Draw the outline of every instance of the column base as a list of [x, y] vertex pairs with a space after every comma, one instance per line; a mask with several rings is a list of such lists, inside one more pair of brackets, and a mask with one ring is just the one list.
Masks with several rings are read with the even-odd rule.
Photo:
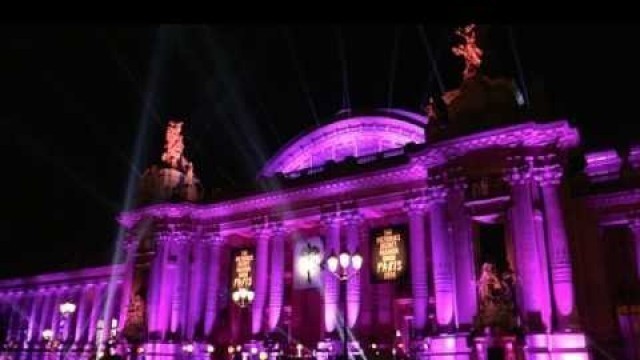
[[451, 335], [445, 335], [428, 337], [421, 341], [418, 341], [413, 344], [413, 347], [416, 359], [445, 360], [467, 360], [471, 359], [471, 349], [468, 345], [467, 340], [467, 334], [453, 334]]
[[524, 336], [526, 345], [524, 351], [527, 360], [587, 360], [591, 359], [588, 349], [584, 333], [554, 333], [550, 334], [532, 334]]

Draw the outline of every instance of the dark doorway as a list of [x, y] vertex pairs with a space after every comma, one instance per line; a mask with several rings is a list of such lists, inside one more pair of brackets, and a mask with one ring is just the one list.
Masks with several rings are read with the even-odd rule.
[[509, 267], [506, 248], [505, 229], [504, 224], [498, 223], [482, 223], [476, 222], [475, 227], [477, 247], [476, 260], [477, 260], [476, 269], [480, 272], [483, 263], [491, 263], [495, 265], [498, 273], [504, 273]]

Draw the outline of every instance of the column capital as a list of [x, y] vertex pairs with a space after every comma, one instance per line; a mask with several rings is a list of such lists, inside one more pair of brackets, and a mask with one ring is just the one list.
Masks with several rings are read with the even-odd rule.
[[199, 225], [199, 231], [200, 231], [198, 240], [195, 240], [205, 245], [212, 246], [220, 245], [224, 242], [220, 232], [220, 228], [218, 224], [210, 223], [204, 223]]
[[344, 220], [346, 225], [349, 226], [353, 226], [358, 225], [362, 222], [363, 218], [362, 214], [360, 213], [358, 209], [348, 209], [350, 210], [345, 210], [342, 215], [343, 220]]
[[534, 156], [514, 156], [512, 157], [508, 157], [507, 159], [512, 165], [505, 168], [503, 177], [505, 181], [511, 185], [518, 185], [525, 184], [531, 181], [534, 177], [535, 170], [534, 165]]
[[640, 211], [635, 211], [633, 212], [632, 212], [627, 215], [628, 221], [628, 225], [631, 230], [637, 233], [640, 233]]
[[433, 185], [428, 188], [427, 191], [426, 197], [429, 203], [429, 204], [445, 202], [448, 195], [449, 191], [448, 187], [443, 184], [439, 184], [437, 185]]
[[547, 187], [556, 186], [560, 184], [563, 175], [563, 171], [562, 167], [558, 164], [548, 164], [535, 168], [533, 176], [536, 181], [541, 185], [539, 186]]
[[270, 220], [268, 216], [261, 216], [253, 219], [252, 222], [252, 230], [256, 237], [257, 238], [268, 238], [272, 236], [274, 232], [278, 227], [276, 224], [279, 222]]
[[424, 214], [426, 210], [428, 205], [428, 201], [427, 196], [423, 194], [419, 194], [409, 198], [405, 201], [404, 208], [405, 212], [406, 212], [410, 215], [419, 215]]
[[324, 226], [330, 227], [335, 226], [339, 226], [341, 222], [343, 219], [343, 213], [339, 211], [330, 211], [326, 212], [321, 213], [321, 221]]

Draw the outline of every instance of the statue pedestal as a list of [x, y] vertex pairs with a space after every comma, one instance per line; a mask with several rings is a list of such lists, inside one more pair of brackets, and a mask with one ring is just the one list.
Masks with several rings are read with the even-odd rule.
[[181, 358], [183, 352], [182, 349], [182, 344], [174, 343], [170, 343], [155, 342], [144, 344], [144, 358], [151, 360], [171, 360]]
[[585, 334], [581, 333], [554, 333], [550, 334], [530, 334], [525, 337], [526, 346], [525, 353], [526, 360], [589, 360], [590, 358], [588, 351]]
[[470, 360], [472, 351], [467, 342], [467, 334], [452, 334], [450, 335], [444, 335], [429, 337], [422, 341], [414, 344], [416, 359], [445, 360]]
[[474, 338], [474, 350], [473, 348], [474, 359], [481, 360], [488, 360], [496, 358], [507, 360], [518, 360], [517, 356], [518, 350], [515, 336], [509, 335], [488, 335], [486, 336], [478, 337]]

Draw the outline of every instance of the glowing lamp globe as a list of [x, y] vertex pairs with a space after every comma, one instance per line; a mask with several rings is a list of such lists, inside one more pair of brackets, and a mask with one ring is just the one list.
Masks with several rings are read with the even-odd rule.
[[236, 351], [235, 350], [234, 346], [230, 345], [227, 350], [228, 350], [229, 355], [230, 354], [232, 354]]
[[360, 270], [362, 266], [363, 262], [363, 259], [361, 255], [357, 253], [351, 257], [351, 261], [352, 265], [355, 270]]
[[249, 291], [246, 291], [246, 295], [249, 302], [253, 301], [253, 300], [255, 296], [255, 292], [251, 290], [247, 290]]
[[261, 360], [266, 360], [268, 359], [268, 355], [267, 352], [263, 352], [265, 351], [261, 352], [260, 351], [259, 358]]
[[73, 303], [69, 301], [66, 301], [59, 306], [59, 310], [62, 314], [66, 315], [74, 313], [76, 310], [76, 305]]
[[256, 355], [258, 352], [258, 348], [254, 347], [253, 346], [250, 350], [250, 351], [252, 355]]
[[338, 259], [334, 254], [327, 259], [327, 264], [329, 271], [334, 272], [336, 272], [338, 267]]
[[232, 299], [234, 302], [238, 302], [240, 298], [240, 292], [238, 291], [234, 291], [232, 294]]
[[47, 341], [52, 339], [53, 337], [53, 330], [49, 329], [44, 329], [42, 333], [42, 337]]
[[213, 353], [215, 351], [215, 347], [213, 345], [209, 344], [208, 346], [207, 344], [207, 352], [209, 353]]
[[350, 256], [349, 254], [345, 252], [346, 253], [341, 253], [339, 258], [340, 264], [340, 266], [344, 269], [345, 269], [349, 266], [350, 260]]

